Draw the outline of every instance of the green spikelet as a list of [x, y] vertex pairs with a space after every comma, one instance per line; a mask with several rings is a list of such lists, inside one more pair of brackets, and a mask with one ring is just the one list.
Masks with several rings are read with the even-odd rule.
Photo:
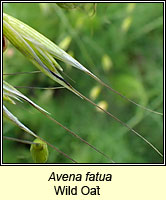
[[32, 159], [33, 159], [35, 163], [46, 163], [48, 158], [49, 153], [48, 151], [47, 144], [38, 138], [36, 138], [33, 142], [37, 144], [32, 144], [30, 148], [31, 156], [32, 154]]

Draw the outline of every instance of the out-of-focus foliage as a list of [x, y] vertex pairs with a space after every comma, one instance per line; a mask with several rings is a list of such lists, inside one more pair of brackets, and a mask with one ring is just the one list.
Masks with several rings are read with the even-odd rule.
[[78, 7], [79, 5], [79, 3], [58, 3], [56, 4], [62, 8], [69, 9], [73, 9]]
[[[82, 5], [86, 8], [62, 9], [54, 3], [3, 3], [3, 8], [5, 12], [21, 20], [43, 34], [57, 44], [59, 44], [83, 65], [115, 89], [135, 101], [152, 109], [162, 112], [163, 78], [163, 3], [98, 3], [95, 15], [91, 16], [88, 11], [93, 11], [93, 6], [87, 5]], [[63, 124], [77, 133], [82, 137], [108, 155], [116, 162], [127, 163], [155, 163], [162, 162], [162, 158], [142, 140], [122, 126], [89, 104], [65, 89], [57, 90], [20, 89], [21, 92], [32, 99], [37, 104], [51, 113], [53, 117]], [[67, 65], [61, 63], [65, 73], [73, 79], [75, 83], [68, 79], [74, 87], [87, 96], [94, 99], [95, 103], [105, 102], [109, 111], [135, 129], [162, 151], [163, 145], [163, 124], [162, 117], [157, 115], [146, 112], [100, 86], [93, 80], [76, 69], [74, 69]], [[108, 162], [108, 160], [75, 138], [67, 134], [66, 131], [55, 124], [37, 111], [27, 105], [20, 104], [13, 110], [13, 105], [8, 105], [9, 109], [13, 111], [24, 124], [40, 136], [66, 153], [78, 162]], [[34, 66], [10, 44], [4, 54], [4, 73], [10, 73], [30, 71], [36, 70]], [[29, 150], [29, 146], [10, 141], [5, 140], [3, 144], [3, 162], [8, 163], [28, 163], [33, 162]], [[41, 74], [4, 76], [5, 80], [14, 86], [36, 86], [53, 87], [58, 85], [53, 81]], [[16, 137], [23, 139], [31, 139], [19, 129], [11, 124], [7, 123], [4, 118], [4, 134], [9, 136]], [[71, 161], [49, 148], [49, 155], [48, 162], [57, 163]], [[101, 91], [96, 95], [92, 94], [95, 87]]]

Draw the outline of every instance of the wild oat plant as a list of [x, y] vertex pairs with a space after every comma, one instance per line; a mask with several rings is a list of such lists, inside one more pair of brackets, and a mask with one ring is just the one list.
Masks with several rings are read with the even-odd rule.
[[[94, 79], [100, 84], [110, 90], [121, 96], [121, 97], [147, 111], [152, 112], [155, 114], [161, 115], [163, 114], [149, 109], [135, 102], [124, 96], [105, 83], [99, 78], [86, 68], [82, 65], [75, 59], [59, 47], [47, 38], [26, 24], [11, 16], [5, 13], [3, 15], [3, 50], [5, 50], [7, 46], [7, 39], [15, 47], [29, 60], [44, 74], [59, 84], [64, 88], [68, 89], [82, 99], [87, 101], [112, 118], [124, 126], [130, 131], [136, 135], [142, 140], [149, 145], [155, 151], [160, 155], [158, 156], [163, 156], [161, 152], [157, 148], [138, 132], [106, 110], [102, 104], [98, 105], [78, 91], [62, 76], [63, 70], [60, 65], [57, 61], [59, 60], [78, 69], [82, 71]], [[46, 163], [49, 155], [47, 145], [48, 145], [70, 160], [75, 163], [77, 162], [76, 160], [60, 150], [35, 133], [27, 127], [8, 109], [6, 105], [3, 105], [3, 116], [10, 121], [27, 133], [36, 138], [34, 141], [29, 141], [3, 136], [5, 140], [6, 139], [24, 143], [31, 145], [30, 152], [31, 150], [32, 157], [35, 163]], [[4, 80], [3, 83], [3, 98], [4, 102], [7, 102], [16, 106], [16, 102], [21, 102], [26, 101], [32, 106], [48, 118], [66, 130], [66, 132], [72, 135], [93, 149], [98, 153], [105, 157], [110, 163], [115, 163], [115, 162], [111, 155], [107, 155], [91, 144], [89, 143], [71, 130], [63, 125], [59, 122], [46, 110], [30, 100], [31, 99], [20, 92], [20, 91]], [[92, 92], [97, 93], [98, 88]]]

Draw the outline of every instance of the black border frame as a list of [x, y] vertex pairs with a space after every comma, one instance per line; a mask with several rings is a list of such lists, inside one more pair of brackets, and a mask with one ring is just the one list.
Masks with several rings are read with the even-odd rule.
[[[65, 2], [74, 3], [74, 2], [81, 3], [127, 3], [163, 3], [163, 73], [163, 98], [164, 102], [163, 107], [163, 163], [77, 163], [53, 163], [47, 164], [19, 163], [11, 164], [13, 163], [7, 163], [3, 164], [3, 134], [1, 134], [1, 141], [0, 145], [1, 149], [1, 158], [0, 165], [3, 166], [164, 166], [166, 165], [165, 160], [165, 155], [166, 151], [165, 146], [165, 100], [165, 52], [165, 1], [92, 1], [62, 1], [14, 1], [1, 1], [1, 6], [2, 6], [1, 10], [3, 14], [3, 3], [55, 3], [59, 2], [61, 3]], [[2, 45], [1, 46], [1, 73], [1, 96], [2, 98], [3, 94], [3, 87], [2, 89], [3, 82], [2, 84], [3, 76], [3, 54]], [[3, 125], [2, 121], [3, 117], [2, 112], [1, 112], [1, 132], [3, 132]], [[2, 14], [1, 15], [1, 29], [2, 31], [3, 29], [2, 22], [3, 24], [3, 18]], [[2, 111], [3, 99], [1, 98], [1, 111]], [[1, 44], [2, 44], [2, 32], [1, 30]]]

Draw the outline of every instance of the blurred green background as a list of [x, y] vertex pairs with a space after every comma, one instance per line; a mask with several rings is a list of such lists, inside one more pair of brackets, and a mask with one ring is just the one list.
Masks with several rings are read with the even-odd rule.
[[[69, 53], [82, 64], [109, 85], [126, 96], [140, 104], [162, 113], [163, 105], [163, 3], [98, 3], [94, 15], [95, 5], [88, 3], [78, 4], [78, 7], [73, 9], [65, 9], [60, 7], [54, 3], [3, 3], [3, 11], [17, 18], [26, 23], [53, 41]], [[163, 162], [163, 158], [158, 155], [154, 150], [141, 139], [120, 124], [91, 105], [65, 89], [55, 90], [41, 90], [35, 89], [23, 88], [19, 90], [29, 97], [33, 101], [51, 113], [54, 118], [109, 156], [117, 163], [159, 163]], [[107, 89], [100, 86], [97, 82], [78, 70], [59, 61], [62, 66], [66, 74], [72, 78], [75, 82], [73, 82], [64, 75], [64, 76], [75, 88], [98, 104], [103, 104], [107, 110], [132, 127], [163, 152], [163, 120], [161, 116], [145, 111], [130, 103]], [[110, 161], [77, 139], [70, 135], [63, 129], [45, 117], [28, 104], [24, 104], [18, 103], [17, 106], [11, 105], [7, 105], [10, 111], [18, 117], [20, 121], [36, 133], [80, 163], [108, 163]], [[3, 163], [31, 163], [33, 162], [29, 151], [30, 147], [20, 143], [4, 140], [3, 145]], [[4, 73], [9, 73], [33, 71], [37, 69], [11, 45], [9, 44], [7, 51], [4, 54]], [[54, 87], [58, 85], [40, 72], [39, 74], [29, 74], [8, 76], [4, 76], [5, 80], [14, 86]], [[17, 127], [4, 120], [3, 125], [3, 133], [8, 136], [24, 139], [32, 141], [33, 139]], [[49, 147], [49, 156], [48, 163], [68, 163], [72, 162]]]

